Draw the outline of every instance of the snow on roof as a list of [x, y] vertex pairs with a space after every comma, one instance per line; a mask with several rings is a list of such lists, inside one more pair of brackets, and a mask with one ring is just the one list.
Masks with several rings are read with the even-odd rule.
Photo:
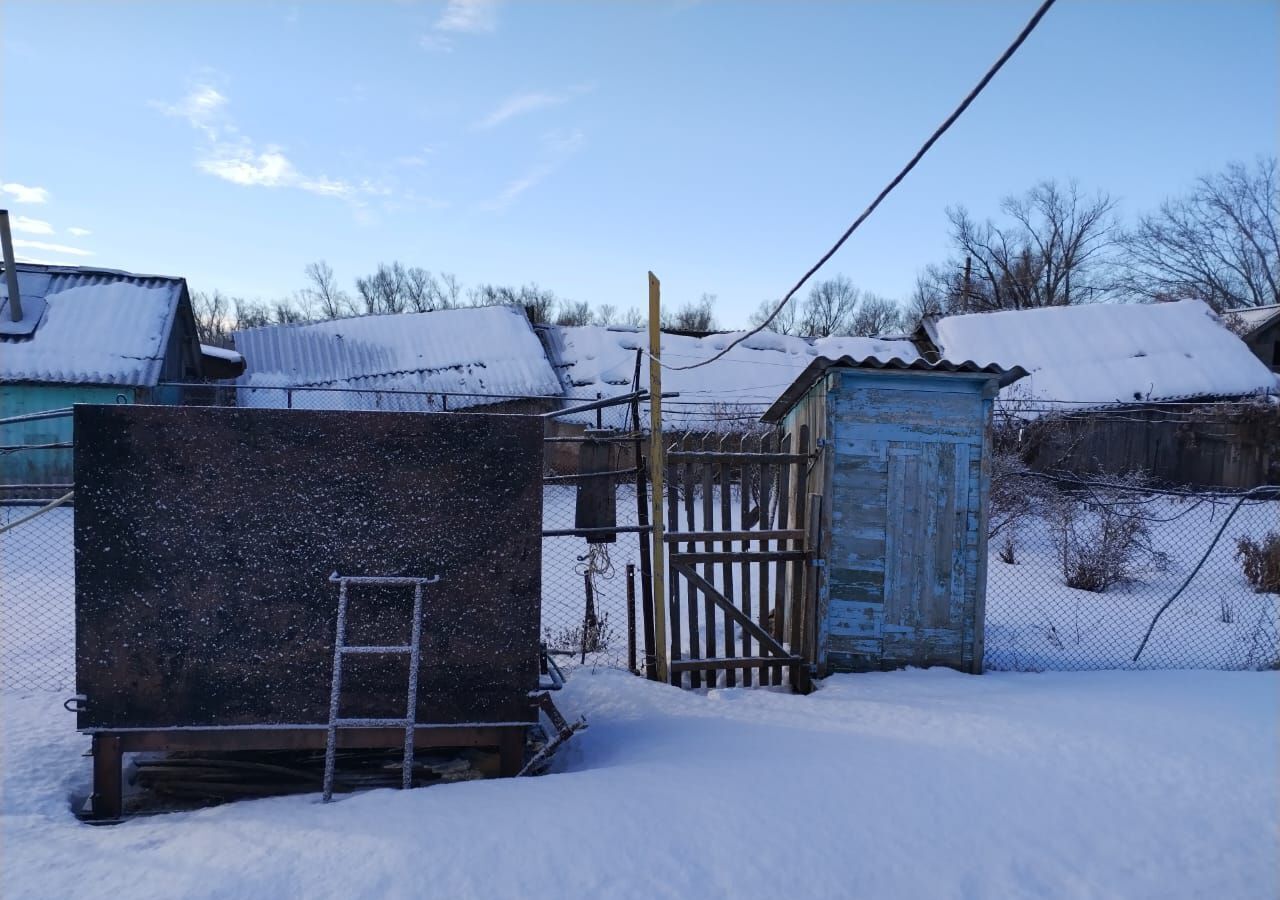
[[[150, 386], [158, 383], [167, 342], [186, 283], [182, 278], [140, 275], [110, 270], [19, 264], [16, 268], [21, 298], [34, 310], [43, 299], [43, 312], [32, 334], [24, 337], [0, 337], [0, 381]], [[0, 296], [9, 297], [5, 280], [0, 277]]]
[[951, 359], [1023, 367], [1030, 375], [1017, 385], [1005, 389], [1006, 395], [1076, 404], [1132, 403], [1138, 401], [1240, 396], [1274, 389], [1275, 377], [1201, 300], [1187, 300], [1160, 304], [1102, 304], [951, 316], [933, 322], [933, 337], [943, 355]]
[[1265, 326], [1275, 319], [1280, 318], [1280, 303], [1270, 305], [1231, 310], [1225, 315], [1240, 320], [1244, 325], [1247, 333], [1251, 334]]
[[236, 351], [212, 345], [201, 344], [200, 349], [203, 356], [211, 357], [232, 363], [239, 363], [244, 361], [243, 356]]
[[[861, 337], [831, 337], [812, 340], [765, 331], [751, 337], [708, 366], [683, 371], [669, 367], [662, 372], [663, 392], [678, 392], [681, 396], [663, 402], [663, 421], [673, 427], [710, 427], [729, 420], [755, 420], [818, 356], [916, 360], [919, 355], [909, 341]], [[585, 400], [627, 393], [631, 388], [638, 348], [647, 347], [647, 334], [634, 328], [595, 326], [548, 326], [545, 331], [552, 361], [561, 373], [566, 396]], [[662, 361], [669, 366], [679, 367], [711, 358], [742, 332], [716, 333], [702, 338], [663, 333], [661, 340]], [[568, 421], [594, 422], [594, 412], [565, 417]], [[641, 387], [648, 388], [647, 361], [641, 368]]]
[[[498, 402], [512, 396], [559, 397], [561, 385], [523, 311], [512, 307], [494, 306], [429, 312], [355, 317], [307, 324], [267, 326], [234, 333], [235, 349], [246, 358], [247, 368], [237, 383], [253, 388], [315, 387], [335, 389], [314, 396], [309, 392], [295, 392], [293, 406], [313, 405], [320, 408], [440, 409], [439, 397], [390, 397], [345, 393], [345, 388], [372, 391], [410, 391], [449, 394], [449, 409]], [[253, 405], [282, 406], [283, 391], [244, 391], [244, 400]]]

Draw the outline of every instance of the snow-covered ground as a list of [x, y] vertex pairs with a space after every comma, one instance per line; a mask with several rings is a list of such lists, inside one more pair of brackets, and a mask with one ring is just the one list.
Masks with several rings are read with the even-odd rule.
[[3, 693], [0, 896], [9, 897], [736, 897], [978, 897], [1273, 898], [1280, 894], [1280, 673], [1126, 672], [961, 675], [944, 669], [832, 677], [808, 698], [758, 688], [686, 692], [616, 671], [577, 672], [557, 702], [591, 721], [546, 777], [355, 794], [323, 807], [314, 795], [258, 800], [92, 828], [73, 819], [69, 800], [88, 791], [90, 762], [57, 693]]

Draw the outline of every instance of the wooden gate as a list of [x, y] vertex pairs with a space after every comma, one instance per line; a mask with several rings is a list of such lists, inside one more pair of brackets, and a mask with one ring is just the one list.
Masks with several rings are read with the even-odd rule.
[[669, 667], [672, 684], [692, 687], [782, 685], [785, 668], [789, 684], [801, 693], [810, 690], [810, 665], [813, 660], [818, 533], [821, 495], [807, 493], [809, 468], [815, 459], [810, 453], [807, 425], [798, 432], [794, 450], [789, 436], [689, 435], [668, 450], [666, 460]]

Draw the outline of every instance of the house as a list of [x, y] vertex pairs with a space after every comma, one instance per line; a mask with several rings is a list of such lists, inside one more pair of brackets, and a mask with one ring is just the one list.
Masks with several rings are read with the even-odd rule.
[[237, 405], [259, 407], [426, 412], [482, 408], [486, 412], [541, 412], [557, 406], [561, 392], [560, 382], [522, 308], [497, 306], [346, 318], [311, 323], [264, 326], [234, 333], [235, 349], [247, 359], [247, 368], [237, 382]]
[[[662, 403], [663, 421], [669, 430], [732, 430], [751, 426], [785, 387], [793, 382], [816, 358], [849, 356], [912, 361], [920, 357], [911, 341], [863, 337], [831, 337], [812, 339], [764, 331], [749, 337], [713, 362], [695, 369], [680, 368], [711, 360], [742, 332], [714, 333], [702, 336], [664, 331], [661, 338], [662, 391], [680, 394]], [[547, 347], [547, 353], [560, 378], [565, 397], [581, 401], [629, 393], [640, 361], [640, 387], [648, 389], [648, 363], [640, 357], [648, 348], [647, 331], [627, 326], [542, 326], [538, 329]], [[623, 410], [608, 410], [603, 417], [605, 425], [623, 426]], [[567, 416], [565, 420], [589, 424], [595, 421], [594, 412]], [[647, 406], [641, 416], [647, 421]]]
[[[234, 377], [244, 365], [239, 356], [199, 345], [187, 283], [180, 277], [144, 275], [98, 268], [16, 264], [19, 303], [11, 303], [7, 277], [0, 280], [0, 419], [67, 408], [77, 403], [125, 403], [180, 404], [186, 400], [190, 384], [212, 377]], [[0, 471], [0, 485], [69, 484], [72, 480], [71, 419], [60, 417], [5, 424], [0, 439], [5, 448], [34, 446], [43, 449], [6, 451]]]
[[1226, 314], [1226, 318], [1235, 324], [1237, 332], [1257, 357], [1275, 373], [1280, 377], [1280, 303], [1264, 306], [1234, 310]]
[[[1200, 300], [1149, 304], [1100, 304], [952, 316], [924, 321], [916, 338], [924, 354], [1025, 369], [1027, 378], [1002, 390], [996, 411], [1019, 426], [1022, 456], [1033, 466], [1081, 473], [1142, 471], [1161, 481], [1209, 487], [1252, 487], [1280, 476], [1280, 421], [1275, 374]], [[1037, 426], [1022, 434], [1027, 422]]]

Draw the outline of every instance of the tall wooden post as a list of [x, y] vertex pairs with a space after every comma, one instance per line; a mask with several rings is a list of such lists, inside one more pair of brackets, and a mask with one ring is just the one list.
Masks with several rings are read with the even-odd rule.
[[648, 317], [650, 366], [649, 395], [651, 427], [649, 455], [650, 470], [654, 625], [658, 675], [658, 680], [665, 682], [668, 677], [669, 649], [667, 645], [666, 628], [667, 623], [663, 492], [664, 462], [663, 434], [661, 411], [661, 374], [660, 281], [653, 273], [648, 272], [649, 308]]

